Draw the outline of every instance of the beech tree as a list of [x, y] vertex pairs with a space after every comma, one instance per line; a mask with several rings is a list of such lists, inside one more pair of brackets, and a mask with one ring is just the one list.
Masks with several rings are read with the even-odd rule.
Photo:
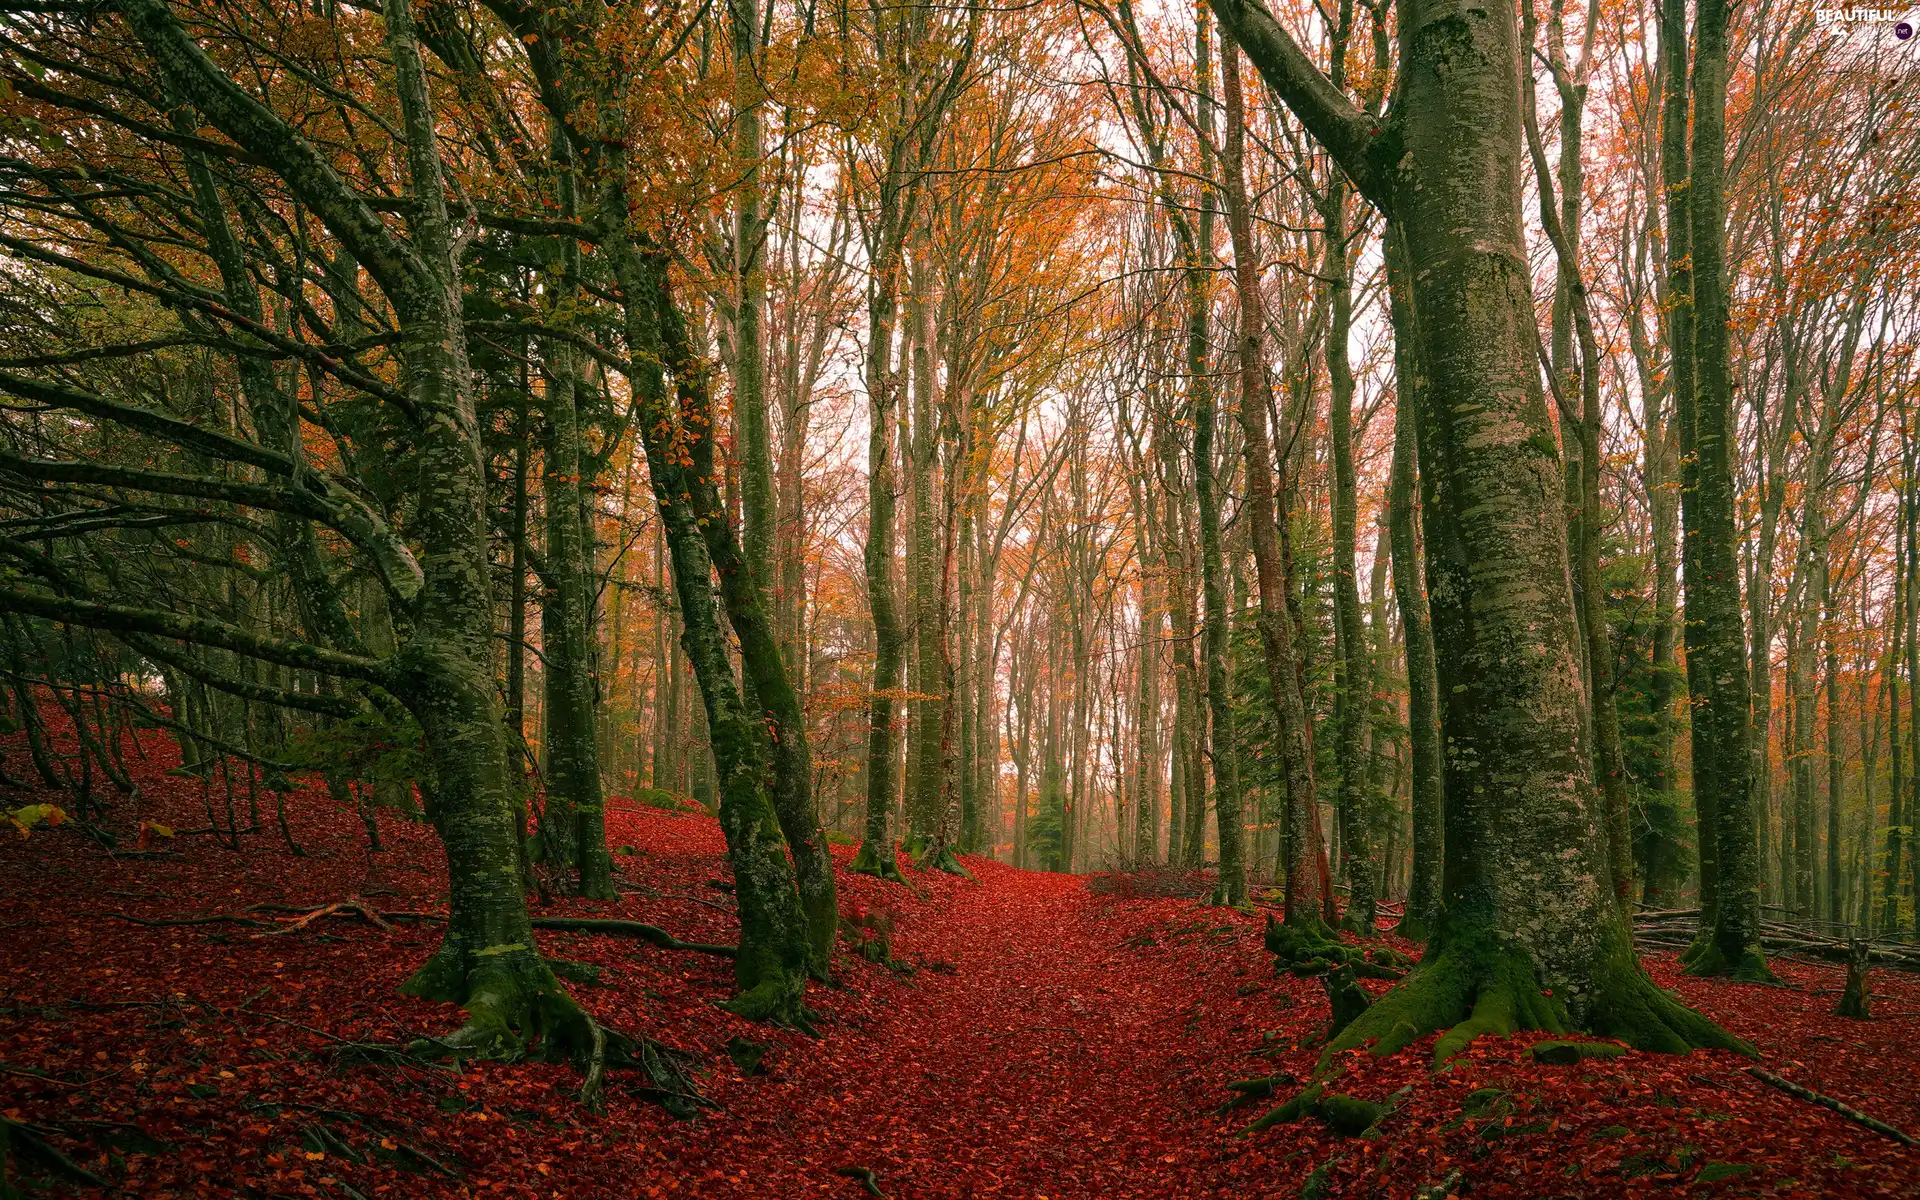
[[1511, 5], [1471, 11], [1413, 5], [1400, 9], [1398, 74], [1388, 118], [1376, 123], [1318, 71], [1269, 12], [1243, 0], [1215, 0], [1210, 7], [1270, 85], [1393, 227], [1405, 248], [1416, 352], [1425, 385], [1415, 395], [1429, 586], [1447, 756], [1444, 914], [1431, 955], [1411, 977], [1334, 1039], [1329, 1053], [1377, 1039], [1375, 1053], [1390, 1052], [1426, 1031], [1452, 1027], [1438, 1049], [1445, 1058], [1479, 1034], [1523, 1028], [1589, 1028], [1653, 1050], [1739, 1043], [1656, 987], [1641, 970], [1610, 888], [1584, 714], [1566, 543], [1558, 513], [1559, 463], [1534, 357], [1530, 288], [1519, 212], [1523, 49]]

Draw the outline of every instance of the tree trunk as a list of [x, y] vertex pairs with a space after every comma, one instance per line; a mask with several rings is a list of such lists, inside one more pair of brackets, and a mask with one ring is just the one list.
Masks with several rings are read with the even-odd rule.
[[891, 352], [895, 331], [900, 264], [898, 246], [890, 246], [875, 267], [868, 302], [869, 333], [866, 372], [869, 405], [869, 480], [868, 533], [864, 557], [865, 575], [875, 640], [874, 661], [868, 715], [867, 792], [864, 838], [853, 869], [886, 878], [900, 877], [888, 821], [892, 800], [894, 702], [901, 685], [905, 639], [897, 617], [893, 584], [895, 489], [893, 468], [896, 385]]
[[[1727, 292], [1723, 275], [1727, 0], [1699, 0], [1693, 85], [1694, 109], [1689, 192], [1693, 309], [1694, 387], [1692, 411], [1681, 418], [1693, 437], [1682, 449], [1692, 463], [1691, 479], [1683, 481], [1683, 507], [1695, 514], [1685, 522], [1686, 648], [1693, 717], [1694, 791], [1703, 815], [1702, 836], [1715, 842], [1716, 899], [1710, 941], [1689, 963], [1695, 973], [1770, 977], [1758, 944], [1758, 861], [1754, 825], [1754, 763], [1748, 744], [1750, 700], [1739, 587], [1731, 453], [1733, 429], [1729, 367]], [[1764, 727], [1752, 732], [1764, 740]]]
[[583, 384], [572, 347], [555, 338], [541, 347], [547, 363], [545, 410], [547, 435], [544, 449], [545, 565], [548, 578], [542, 593], [542, 643], [545, 691], [543, 744], [547, 787], [540, 832], [548, 866], [574, 877], [576, 894], [595, 899], [616, 898], [605, 837], [604, 806], [595, 713], [598, 686], [593, 667], [594, 570], [583, 517], [582, 442], [577, 394]]
[[1416, 356], [1425, 380], [1416, 411], [1432, 614], [1447, 757], [1445, 915], [1437, 950], [1329, 1045], [1328, 1056], [1375, 1041], [1375, 1054], [1390, 1052], [1428, 1031], [1453, 1026], [1436, 1050], [1448, 1058], [1480, 1033], [1581, 1026], [1657, 1051], [1736, 1042], [1653, 984], [1638, 964], [1625, 921], [1609, 892], [1603, 819], [1584, 731], [1582, 684], [1561, 503], [1561, 472], [1538, 374], [1520, 186], [1522, 52], [1515, 10], [1504, 0], [1476, 9], [1420, 0], [1400, 8], [1401, 70], [1393, 126], [1382, 132], [1325, 80], [1266, 11], [1236, 0], [1210, 2], [1289, 106], [1399, 228], [1411, 287]]
[[1388, 253], [1391, 314], [1394, 326], [1397, 403], [1394, 450], [1389, 487], [1389, 515], [1394, 591], [1403, 629], [1408, 688], [1408, 719], [1411, 760], [1413, 870], [1404, 917], [1394, 932], [1411, 940], [1427, 941], [1440, 924], [1444, 851], [1443, 764], [1433, 636], [1424, 584], [1425, 572], [1416, 525], [1418, 517], [1415, 494], [1418, 457], [1416, 424], [1421, 376], [1415, 360], [1410, 296], [1397, 235], [1390, 228]]
[[[1309, 722], [1294, 650], [1290, 589], [1280, 551], [1271, 450], [1266, 422], [1270, 398], [1264, 347], [1265, 320], [1244, 175], [1245, 109], [1237, 48], [1223, 45], [1222, 62], [1227, 128], [1223, 169], [1238, 300], [1239, 418], [1243, 434], [1246, 505], [1244, 516], [1255, 561], [1259, 608], [1257, 620], [1268, 682], [1276, 709], [1286, 810], [1286, 922], [1291, 925], [1319, 925], [1329, 892], [1320, 837]], [[1223, 881], [1226, 854], [1223, 818]]]
[[[713, 433], [705, 381], [668, 288], [665, 265], [656, 255], [646, 259], [612, 235], [604, 239], [626, 301], [628, 339], [638, 366], [631, 380], [639, 409], [637, 417], [669, 554], [682, 621], [681, 639], [699, 687], [707, 719], [720, 821], [733, 867], [742, 933], [734, 971], [738, 993], [727, 1007], [743, 1017], [791, 1022], [802, 1019], [801, 1001], [808, 969], [823, 969], [820, 896], [801, 891], [795, 875], [824, 856], [822, 840], [798, 838], [783, 828], [779, 809], [797, 788], [802, 799], [809, 781], [804, 735], [794, 744], [790, 720], [797, 709], [749, 572], [739, 558], [713, 471]], [[734, 676], [713, 593], [715, 570], [739, 641], [744, 673], [778, 736], [769, 737], [767, 719], [748, 710]], [[624, 214], [625, 200], [615, 187], [600, 207], [603, 214]], [[662, 368], [671, 369], [680, 394], [677, 406], [670, 395]], [[682, 430], [677, 409], [691, 413]]]

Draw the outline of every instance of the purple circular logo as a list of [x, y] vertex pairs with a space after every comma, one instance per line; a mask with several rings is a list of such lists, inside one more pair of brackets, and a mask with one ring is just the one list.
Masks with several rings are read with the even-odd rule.
[[1913, 25], [1905, 20], [1895, 24], [1894, 31], [1897, 39], [1905, 41], [1913, 37], [1914, 30]]

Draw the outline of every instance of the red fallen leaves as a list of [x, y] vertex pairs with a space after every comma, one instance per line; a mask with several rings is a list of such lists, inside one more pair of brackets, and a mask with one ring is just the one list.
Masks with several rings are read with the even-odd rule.
[[[236, 914], [251, 904], [319, 905], [357, 894], [367, 877], [358, 820], [305, 789], [288, 802], [298, 859], [271, 833], [246, 837], [242, 854], [184, 833], [148, 856], [112, 858], [69, 830], [0, 841], [0, 884], [13, 899], [0, 940], [0, 1110], [103, 1179], [140, 1196], [859, 1197], [861, 1167], [893, 1198], [1293, 1197], [1316, 1171], [1325, 1195], [1403, 1197], [1456, 1171], [1475, 1197], [1678, 1195], [1911, 1195], [1920, 1189], [1920, 1155], [1749, 1079], [1734, 1055], [1648, 1056], [1554, 1068], [1532, 1062], [1528, 1037], [1478, 1042], [1449, 1072], [1431, 1073], [1423, 1046], [1381, 1062], [1357, 1053], [1339, 1089], [1378, 1101], [1410, 1088], [1370, 1138], [1342, 1139], [1312, 1120], [1239, 1139], [1259, 1104], [1217, 1117], [1227, 1080], [1312, 1069], [1327, 1008], [1318, 983], [1274, 973], [1256, 920], [1150, 886], [1089, 889], [1085, 881], [968, 860], [980, 882], [912, 872], [922, 894], [843, 872], [841, 903], [858, 940], [884, 936], [890, 962], [923, 968], [907, 974], [844, 955], [838, 989], [814, 988], [821, 1039], [746, 1024], [714, 1007], [731, 982], [724, 961], [591, 935], [542, 934], [549, 953], [603, 967], [603, 986], [576, 989], [599, 1018], [698, 1054], [713, 1112], [682, 1123], [613, 1080], [604, 1118], [576, 1104], [577, 1073], [563, 1065], [482, 1063], [462, 1070], [336, 1065], [339, 1041], [395, 1041], [451, 1028], [456, 1014], [392, 991], [433, 946], [432, 930], [328, 919], [281, 938], [230, 925], [147, 927], [97, 917], [108, 909], [150, 919]], [[1874, 1023], [1828, 1017], [1839, 969], [1777, 963], [1793, 990], [1684, 979], [1661, 957], [1653, 974], [1762, 1047], [1770, 1068], [1907, 1129], [1920, 1129], [1920, 982], [1877, 971]], [[616, 903], [567, 902], [555, 911], [650, 920], [691, 941], [734, 937], [722, 840], [712, 820], [643, 809], [610, 816], [623, 893]], [[166, 740], [148, 734], [140, 803], [118, 802], [115, 828], [198, 824], [199, 784], [163, 774], [176, 761]], [[383, 821], [389, 909], [434, 909], [441, 883], [438, 847], [422, 828]], [[768, 1047], [749, 1076], [726, 1052], [734, 1037]]]

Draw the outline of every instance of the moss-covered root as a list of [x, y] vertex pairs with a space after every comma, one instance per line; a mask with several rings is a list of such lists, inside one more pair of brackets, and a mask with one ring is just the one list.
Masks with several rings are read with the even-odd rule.
[[1403, 956], [1382, 945], [1367, 949], [1346, 944], [1317, 915], [1282, 924], [1269, 916], [1265, 927], [1264, 942], [1266, 949], [1277, 957], [1277, 966], [1302, 977], [1315, 976], [1345, 964], [1359, 977], [1397, 979], [1405, 975], [1409, 961]]
[[1751, 1057], [1758, 1056], [1755, 1048], [1655, 984], [1640, 965], [1623, 933], [1616, 944], [1607, 947], [1601, 964], [1594, 973], [1595, 992], [1585, 1024], [1590, 1032], [1622, 1041], [1635, 1049], [1659, 1053], [1685, 1053], [1694, 1049], [1728, 1049]]
[[743, 1018], [811, 1031], [803, 1001], [808, 970], [803, 955], [791, 953], [789, 948], [774, 946], [751, 946], [745, 938], [735, 964], [736, 994], [719, 1007]]
[[915, 865], [922, 870], [933, 869], [971, 880], [975, 878], [968, 869], [960, 862], [951, 845], [943, 841], [933, 844], [919, 856]]
[[[1328, 1043], [1319, 1068], [1323, 1075], [1339, 1053], [1369, 1046], [1376, 1056], [1388, 1055], [1427, 1033], [1445, 1030], [1435, 1047], [1435, 1063], [1447, 1062], [1483, 1034], [1504, 1036], [1523, 1029], [1564, 1035], [1574, 1027], [1561, 1000], [1542, 991], [1529, 956], [1519, 945], [1485, 932], [1451, 937], [1439, 952]], [[1681, 1054], [1694, 1048], [1722, 1048], [1752, 1054], [1751, 1047], [1661, 989], [1641, 970], [1623, 933], [1609, 940], [1593, 970], [1583, 1024], [1590, 1032], [1617, 1039], [1638, 1050]]]
[[1391, 1105], [1367, 1101], [1350, 1095], [1326, 1093], [1323, 1086], [1316, 1084], [1284, 1104], [1270, 1111], [1242, 1132], [1244, 1137], [1279, 1124], [1289, 1123], [1307, 1116], [1317, 1117], [1341, 1137], [1354, 1137], [1363, 1133], [1393, 1109]]
[[1627, 1048], [1616, 1043], [1573, 1040], [1549, 1040], [1536, 1043], [1530, 1048], [1531, 1055], [1536, 1062], [1546, 1065], [1572, 1065], [1587, 1059], [1614, 1059], [1627, 1052]]
[[445, 1057], [576, 1062], [584, 1072], [581, 1101], [596, 1109], [600, 1106], [606, 1070], [617, 1067], [638, 1067], [648, 1074], [653, 1094], [676, 1116], [691, 1116], [695, 1107], [705, 1102], [690, 1083], [678, 1052], [600, 1025], [562, 987], [547, 963], [532, 951], [517, 949], [490, 956], [463, 972], [460, 952], [449, 942], [401, 988], [403, 993], [462, 1005], [468, 1021], [449, 1036], [418, 1040], [407, 1048], [408, 1055], [430, 1058]]
[[890, 845], [883, 853], [870, 838], [863, 842], [857, 852], [850, 869], [854, 872], [910, 886], [899, 868], [895, 848]]
[[1328, 1037], [1335, 1037], [1370, 1007], [1371, 999], [1365, 989], [1359, 986], [1351, 966], [1343, 965], [1322, 975], [1321, 981], [1328, 995], [1332, 1017]]
[[1704, 934], [1693, 943], [1682, 957], [1683, 968], [1687, 974], [1699, 977], [1721, 977], [1743, 982], [1774, 984], [1779, 982], [1778, 978], [1769, 968], [1763, 955], [1756, 949], [1749, 948], [1736, 959], [1730, 959], [1718, 942], [1709, 935]]

